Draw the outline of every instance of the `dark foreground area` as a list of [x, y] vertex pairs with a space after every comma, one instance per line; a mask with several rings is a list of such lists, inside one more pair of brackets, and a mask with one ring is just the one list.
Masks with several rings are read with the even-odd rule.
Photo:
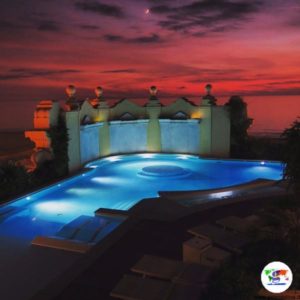
[[[53, 291], [50, 286], [34, 299], [42, 299], [42, 295], [50, 299], [60, 300], [71, 299], [113, 299], [108, 295], [124, 274], [130, 274], [130, 268], [145, 254], [154, 255], [178, 260], [182, 260], [182, 243], [192, 237], [187, 231], [191, 227], [204, 223], [211, 223], [223, 217], [234, 215], [243, 217], [257, 212], [270, 205], [274, 207], [274, 201], [270, 199], [263, 202], [258, 199], [249, 202], [219, 207], [198, 213], [174, 222], [141, 221], [128, 232], [112, 247], [92, 263], [63, 290], [60, 294], [53, 297]], [[294, 251], [286, 252], [287, 245], [276, 238], [270, 240], [266, 240], [261, 243], [257, 243], [245, 250], [243, 256], [233, 256], [228, 265], [225, 265], [214, 274], [206, 296], [202, 299], [254, 299], [253, 297], [261, 287], [260, 278], [260, 273], [263, 267], [268, 263], [279, 258], [283, 261], [291, 262], [288, 254], [294, 254]], [[296, 280], [298, 272], [298, 266], [291, 264]], [[276, 207], [280, 207], [282, 202], [276, 199]], [[64, 274], [56, 281], [61, 282], [64, 278]], [[294, 279], [294, 286], [299, 282]], [[74, 265], [74, 271], [79, 266]]]

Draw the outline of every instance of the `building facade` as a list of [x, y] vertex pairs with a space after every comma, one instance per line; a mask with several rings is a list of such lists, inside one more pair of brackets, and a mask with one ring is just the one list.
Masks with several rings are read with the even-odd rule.
[[193, 154], [208, 157], [228, 157], [230, 148], [230, 123], [229, 114], [226, 107], [216, 105], [216, 99], [210, 94], [211, 86], [206, 85], [207, 93], [202, 99], [201, 103], [197, 105], [184, 98], [180, 98], [169, 105], [162, 105], [157, 95], [157, 87], [151, 87], [149, 99], [145, 105], [139, 105], [127, 99], [123, 99], [110, 107], [103, 97], [102, 87], [95, 88], [96, 98], [91, 100], [81, 101], [76, 100], [75, 87], [71, 86], [67, 88], [68, 99], [63, 109], [56, 101], [41, 101], [37, 106], [34, 116], [34, 130], [25, 132], [25, 136], [31, 139], [36, 146], [34, 159], [42, 157], [51, 153], [51, 142], [47, 134], [50, 127], [57, 125], [59, 114], [62, 114], [65, 121], [69, 137], [68, 145], [69, 167], [70, 172], [78, 170], [87, 162], [106, 156], [119, 154], [152, 152]]

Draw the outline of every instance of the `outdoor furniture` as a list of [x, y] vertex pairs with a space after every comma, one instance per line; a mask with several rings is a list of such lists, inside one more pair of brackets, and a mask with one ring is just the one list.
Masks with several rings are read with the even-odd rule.
[[216, 268], [220, 267], [220, 265], [230, 258], [231, 254], [230, 252], [224, 250], [219, 248], [220, 247], [214, 247], [214, 246], [209, 248], [202, 253], [200, 263], [205, 266], [210, 266], [208, 267]]
[[211, 267], [195, 263], [188, 263], [183, 271], [179, 276], [175, 277], [172, 281], [176, 283], [180, 283], [183, 284], [203, 287], [203, 288], [207, 286], [209, 280], [210, 280], [213, 270]]
[[165, 299], [171, 289], [171, 284], [167, 282], [159, 280], [147, 278], [143, 278], [135, 276], [129, 275], [124, 275], [122, 279], [118, 283], [112, 291], [111, 290], [110, 296], [121, 299], [132, 300], [156, 300]]
[[188, 240], [183, 243], [183, 261], [186, 262], [200, 263], [202, 254], [207, 248], [211, 247], [212, 243], [210, 240], [195, 237], [193, 238]]
[[156, 256], [148, 255], [144, 255], [131, 269], [131, 271], [140, 274], [144, 277], [150, 277], [167, 280], [171, 281], [175, 283], [189, 284], [202, 286], [206, 284], [212, 272], [212, 268], [193, 263], [188, 263]]
[[196, 227], [189, 229], [188, 232], [194, 235], [194, 236], [210, 240], [214, 244], [223, 248], [237, 253], [241, 253], [243, 247], [247, 245], [250, 241], [249, 239], [240, 234], [236, 234], [231, 232], [229, 232], [214, 225], [208, 224], [203, 224]]
[[131, 269], [132, 272], [138, 273], [144, 276], [154, 277], [160, 279], [171, 280], [176, 277], [183, 272], [183, 270], [186, 264], [183, 262], [165, 258], [156, 256], [148, 255], [144, 255]]
[[185, 262], [196, 263], [207, 266], [215, 268], [220, 266], [220, 264], [229, 258], [231, 254], [229, 252], [213, 246], [210, 240], [195, 237], [183, 243], [183, 261]]
[[198, 300], [203, 290], [200, 286], [194, 286], [178, 284], [174, 284], [170, 282], [149, 278], [144, 278], [131, 275], [124, 275], [122, 279], [118, 283], [112, 291], [111, 290], [110, 296], [113, 297], [126, 300], [190, 300]]

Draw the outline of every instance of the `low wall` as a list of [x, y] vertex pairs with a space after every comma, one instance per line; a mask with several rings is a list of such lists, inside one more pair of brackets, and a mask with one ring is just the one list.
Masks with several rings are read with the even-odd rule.
[[149, 120], [119, 121], [113, 121], [106, 123], [108, 128], [108, 134], [107, 138], [101, 139], [100, 128], [105, 124], [102, 122], [89, 125], [80, 126], [80, 162], [82, 166], [85, 163], [96, 159], [102, 156], [101, 151], [104, 146], [108, 149], [108, 155], [124, 153], [151, 152], [152, 147], [150, 136], [156, 136], [160, 145], [160, 150], [157, 152], [176, 153], [182, 153], [199, 154], [200, 142], [200, 131], [199, 120], [175, 120], [165, 119], [160, 120], [157, 127], [149, 128]]
[[137, 120], [133, 121], [115, 121], [109, 122], [110, 142], [110, 154], [126, 153], [143, 152], [147, 152], [148, 148], [147, 147], [147, 134], [148, 120]]
[[200, 144], [200, 131], [199, 120], [176, 120], [163, 119], [159, 120], [160, 125], [161, 137], [161, 151], [164, 152], [199, 154]]
[[99, 130], [102, 125], [103, 124], [100, 123], [96, 124], [81, 126], [80, 129], [80, 148], [81, 164], [83, 164], [89, 161], [99, 158], [100, 148], [101, 140], [100, 142], [99, 135]]

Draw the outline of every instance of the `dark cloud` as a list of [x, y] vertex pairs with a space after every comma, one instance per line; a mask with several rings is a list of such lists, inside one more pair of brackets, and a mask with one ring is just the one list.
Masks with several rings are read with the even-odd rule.
[[[238, 78], [243, 77], [244, 73], [247, 71], [242, 69], [236, 68], [219, 69], [207, 68], [200, 68], [186, 65], [178, 64], [163, 64], [163, 69], [167, 70], [166, 78], [171, 78], [175, 76], [188, 76], [192, 79], [186, 81], [192, 83], [197, 83], [205, 81], [213, 81], [208, 79], [212, 79], [216, 80], [220, 78], [225, 79], [230, 76], [234, 76]], [[161, 76], [164, 74], [158, 74]]]
[[137, 70], [135, 69], [116, 69], [112, 70], [107, 70], [100, 72], [105, 74], [110, 73], [119, 73], [117, 74], [124, 73], [137, 73]]
[[6, 32], [11, 30], [22, 29], [29, 27], [27, 25], [27, 27], [23, 25], [17, 24], [19, 23], [4, 20], [0, 20], [0, 31], [4, 31]]
[[130, 39], [128, 41], [135, 43], [140, 43], [144, 44], [151, 43], [157, 43], [161, 42], [161, 41], [160, 37], [156, 34], [152, 34], [151, 36], [142, 36]]
[[85, 1], [75, 2], [75, 7], [80, 10], [99, 14], [105, 16], [117, 18], [124, 18], [125, 14], [122, 8], [116, 5], [107, 4], [94, 1], [89, 1], [83, 2]]
[[245, 90], [237, 91], [238, 94], [242, 95], [257, 96], [255, 95], [264, 96], [279, 96], [296, 95], [300, 95], [300, 87], [290, 88], [276, 88], [268, 89], [268, 88], [263, 86], [261, 89], [257, 90]]
[[148, 0], [149, 3], [155, 4], [168, 3], [172, 3], [173, 2], [174, 4], [174, 0]]
[[278, 85], [293, 84], [299, 84], [300, 86], [300, 80], [282, 80], [284, 81], [269, 82], [268, 85]]
[[179, 6], [173, 6], [172, 4], [154, 5], [151, 9], [152, 13], [160, 15], [163, 19], [159, 21], [159, 25], [163, 28], [174, 31], [178, 31], [197, 30], [195, 34], [202, 37], [204, 34], [204, 30], [216, 28], [211, 32], [220, 32], [221, 27], [223, 32], [224, 31], [230, 28], [233, 23], [235, 27], [238, 22], [243, 21], [253, 13], [258, 11], [264, 1], [256, 0], [239, 0], [235, 1], [225, 0], [205, 0], [201, 1], [197, 1]]
[[295, 27], [300, 27], [300, 18], [294, 18], [290, 20], [286, 23], [290, 26]]
[[[222, 33], [228, 30], [228, 26], [220, 25], [222, 26], [218, 26], [210, 28], [206, 28], [200, 31], [196, 31], [196, 32], [191, 34], [192, 36], [197, 37], [202, 37], [210, 35], [208, 34], [217, 33]], [[233, 25], [230, 26], [231, 30], [236, 29], [237, 27]]]
[[17, 68], [19, 69], [10, 69], [8, 72], [0, 74], [0, 81], [12, 80], [19, 79], [31, 78], [38, 77], [56, 76], [66, 74], [78, 73], [81, 72], [80, 70], [70, 69], [57, 70], [39, 69], [21, 68]]
[[15, 28], [15, 24], [14, 24], [11, 22], [3, 20], [0, 20], [0, 29], [3, 30], [14, 28]]
[[37, 25], [37, 30], [42, 31], [46, 31], [57, 32], [61, 30], [61, 29], [58, 23], [54, 21], [50, 20], [42, 20], [44, 21], [39, 21]]
[[127, 43], [146, 44], [154, 44], [163, 42], [159, 35], [155, 34], [153, 34], [149, 36], [138, 36], [134, 38], [127, 38], [120, 35], [114, 35], [106, 34], [108, 35], [104, 35], [104, 37], [107, 41], [112, 42], [122, 42]]
[[14, 22], [6, 21], [4, 20], [0, 21], [0, 31], [7, 32], [17, 30], [34, 30], [43, 31], [58, 32], [62, 30], [61, 25], [57, 22], [53, 20], [47, 19], [45, 20], [34, 18], [29, 17], [25, 20], [19, 20], [19, 22]]
[[240, 69], [235, 69], [231, 68], [233, 69], [226, 69], [222, 70], [216, 69], [200, 69], [197, 73], [197, 79], [193, 74], [193, 79], [187, 80], [187, 82], [197, 84], [210, 82], [214, 83], [214, 82], [241, 81], [241, 82], [246, 81], [253, 81], [254, 79], [255, 78], [246, 77], [246, 70]]
[[112, 42], [116, 42], [123, 41], [124, 38], [122, 36], [118, 35], [117, 35], [108, 34], [104, 35], [104, 38], [108, 41]]
[[157, 5], [159, 6], [154, 6], [151, 8], [151, 12], [154, 13], [162, 14], [171, 12], [172, 10], [173, 9], [169, 6], [165, 5]]
[[90, 30], [92, 31], [100, 29], [100, 27], [95, 25], [83, 24], [79, 25], [80, 28], [86, 30]]

